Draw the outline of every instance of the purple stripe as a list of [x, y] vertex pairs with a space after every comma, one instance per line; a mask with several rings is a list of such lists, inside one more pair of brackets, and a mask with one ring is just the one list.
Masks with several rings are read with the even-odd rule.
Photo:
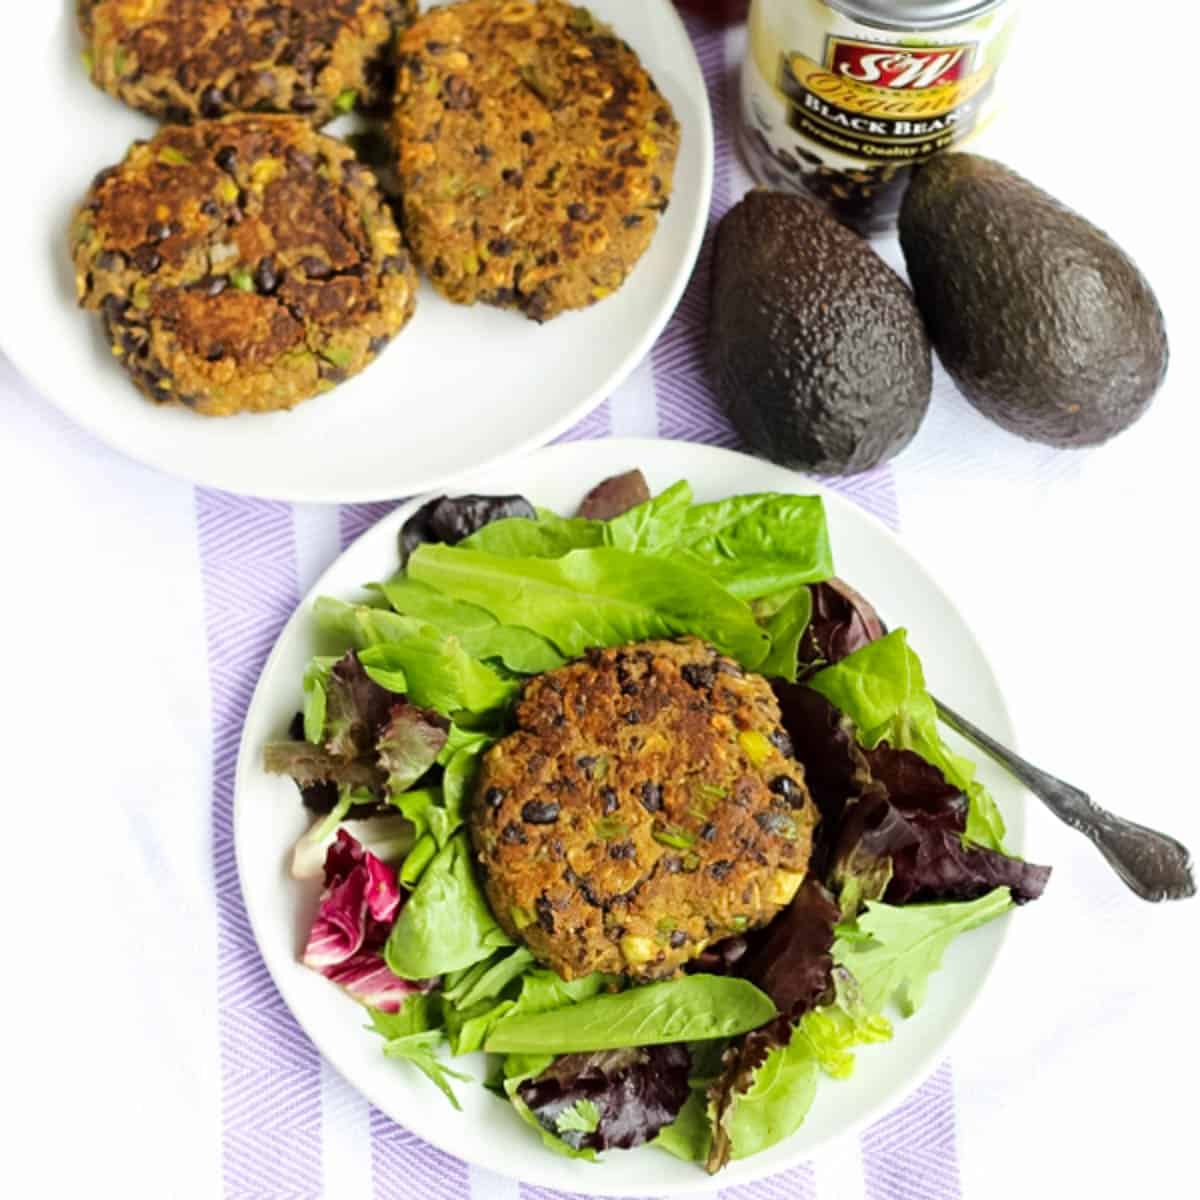
[[956, 1200], [961, 1194], [956, 1138], [956, 1121], [951, 1067], [948, 1059], [905, 1103], [867, 1130], [861, 1139], [866, 1200]]
[[554, 440], [554, 444], [584, 440], [590, 440], [608, 437], [611, 432], [611, 402], [607, 399], [577, 424]]
[[[436, 1149], [391, 1120], [377, 1109], [372, 1108], [370, 1118], [373, 1181], [376, 1200], [465, 1200], [469, 1193], [468, 1167], [465, 1163]], [[334, 1188], [329, 1195], [337, 1195]]]
[[900, 525], [899, 510], [894, 474], [890, 467], [885, 464], [860, 475], [841, 478], [832, 476], [821, 481], [828, 486], [855, 502], [881, 520], [893, 530], [898, 530]]
[[658, 427], [661, 437], [734, 447], [739, 441], [727, 418], [718, 409], [710, 387], [706, 359], [709, 291], [711, 272], [713, 236], [717, 223], [732, 202], [731, 175], [734, 151], [730, 137], [727, 69], [724, 31], [697, 17], [684, 17], [703, 73], [712, 108], [716, 143], [713, 199], [707, 235], [692, 277], [677, 310], [651, 352], [658, 416]]
[[776, 1175], [750, 1184], [723, 1190], [720, 1194], [720, 1200], [815, 1200], [817, 1194], [815, 1171], [812, 1164], [807, 1162]]
[[220, 1049], [224, 1196], [237, 1198], [264, 1195], [319, 1196], [321, 1189], [321, 1122], [318, 1054], [283, 1004], [267, 972], [251, 932], [236, 873], [233, 827], [233, 786], [239, 738], [247, 707], [267, 654], [299, 600], [292, 514], [290, 505], [238, 498], [222, 492], [196, 489], [196, 512], [209, 658], [213, 732], [213, 855], [218, 927], [218, 1025]]
[[520, 1187], [520, 1200], [592, 1200], [589, 1194], [560, 1192], [529, 1185], [523, 1183]]
[[346, 548], [368, 529], [396, 508], [402, 501], [385, 501], [342, 506], [339, 513], [339, 536], [342, 548]]

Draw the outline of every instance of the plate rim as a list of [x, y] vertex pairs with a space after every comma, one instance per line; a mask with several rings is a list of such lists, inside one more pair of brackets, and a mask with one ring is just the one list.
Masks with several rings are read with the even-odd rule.
[[[238, 833], [246, 806], [247, 776], [255, 769], [257, 747], [249, 746], [250, 716], [266, 692], [284, 643], [310, 610], [316, 596], [328, 590], [325, 580], [337, 571], [343, 559], [365, 538], [378, 536], [379, 527], [398, 524], [429, 497], [424, 495], [405, 500], [347, 544], [313, 582], [279, 633], [260, 674], [245, 712], [233, 784], [232, 833], [237, 874], [247, 917], [259, 955], [289, 1013], [325, 1063], [389, 1119], [437, 1149], [461, 1161], [534, 1186], [563, 1189], [564, 1181], [525, 1167], [514, 1177], [505, 1166], [465, 1155], [463, 1142], [414, 1130], [391, 1115], [373, 1087], [330, 1059], [288, 999], [290, 985], [263, 949], [258, 916], [245, 899], [248, 865]], [[607, 1185], [599, 1175], [587, 1193], [595, 1196], [642, 1197], [649, 1192], [660, 1198], [712, 1194], [726, 1188], [747, 1186], [824, 1154], [859, 1134], [865, 1127], [905, 1101], [890, 1095], [867, 1103], [836, 1135], [815, 1146], [806, 1146], [783, 1162], [769, 1162], [755, 1169], [753, 1157], [742, 1161], [736, 1181], [698, 1171], [696, 1181]], [[1015, 749], [1018, 740], [998, 674], [973, 629], [943, 585], [899, 535], [874, 514], [819, 479], [793, 472], [798, 486], [852, 510], [911, 561], [961, 625], [985, 665], [1001, 721], [997, 736]], [[910, 1096], [929, 1079], [972, 1014], [1012, 935], [1011, 911], [992, 924], [996, 941], [991, 956], [973, 982], [971, 991], [939, 1041], [913, 1068], [905, 1097]], [[697, 453], [726, 460], [732, 465], [747, 462], [783, 469], [740, 451], [677, 439], [599, 438], [615, 456], [626, 452], [632, 462], [642, 454]], [[1020, 838], [1011, 838], [1011, 851], [1022, 854], [1028, 837], [1029, 793], [1019, 787], [1010, 807], [1022, 817]], [[542, 460], [579, 455], [589, 440], [546, 446], [526, 458]], [[499, 463], [479, 468], [481, 476], [495, 470]]]
[[[656, 318], [645, 326], [615, 367], [578, 403], [538, 432], [505, 449], [453, 472], [410, 478], [398, 484], [322, 488], [318, 479], [297, 487], [298, 480], [285, 487], [263, 486], [239, 477], [244, 471], [225, 472], [219, 456], [209, 457], [203, 473], [165, 464], [155, 455], [127, 445], [112, 436], [105, 422], [92, 414], [104, 412], [81, 401], [77, 406], [63, 401], [40, 366], [44, 357], [31, 348], [26, 352], [28, 322], [10, 327], [9, 320], [0, 321], [0, 351], [37, 395], [82, 430], [125, 459], [189, 484], [262, 500], [293, 503], [352, 504], [377, 502], [423, 494], [454, 486], [458, 480], [527, 455], [551, 443], [591, 414], [634, 373], [675, 315], [697, 268], [711, 217], [716, 155], [714, 120], [703, 69], [682, 15], [671, 0], [652, 0], [670, 20], [683, 50], [680, 75], [697, 100], [700, 179], [695, 216], [670, 287], [664, 290]], [[18, 310], [16, 304], [2, 304], [5, 315]], [[133, 398], [146, 403], [132, 391]]]

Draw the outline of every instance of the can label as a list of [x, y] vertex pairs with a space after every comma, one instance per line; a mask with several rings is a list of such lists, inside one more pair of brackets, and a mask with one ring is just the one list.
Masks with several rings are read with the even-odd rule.
[[774, 185], [789, 184], [815, 191], [852, 224], [881, 229], [893, 220], [908, 172], [904, 168], [962, 142], [985, 123], [994, 110], [996, 74], [1016, 16], [1011, 3], [968, 23], [932, 33], [883, 30], [860, 25], [817, 0], [756, 0], [751, 16], [750, 48], [743, 75], [744, 127], [748, 155], [757, 176]]

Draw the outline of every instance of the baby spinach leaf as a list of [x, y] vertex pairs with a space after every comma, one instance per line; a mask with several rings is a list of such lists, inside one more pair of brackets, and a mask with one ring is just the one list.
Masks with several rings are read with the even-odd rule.
[[832, 950], [835, 961], [851, 973], [861, 989], [863, 1002], [870, 1011], [879, 1013], [894, 996], [903, 1015], [911, 1016], [924, 1000], [930, 974], [940, 968], [944, 952], [956, 936], [1005, 914], [1014, 905], [1008, 888], [998, 888], [975, 901], [894, 906], [871, 901], [849, 929], [841, 926]]
[[503, 622], [521, 623], [550, 640], [563, 655], [577, 656], [589, 648], [691, 634], [709, 641], [750, 668], [756, 668], [770, 650], [770, 636], [756, 624], [750, 608], [700, 573], [672, 562], [606, 547], [573, 551], [559, 559], [507, 558], [455, 547], [423, 546], [411, 557], [409, 569], [412, 576], [458, 598], [482, 606]]
[[507, 1053], [545, 1051], [564, 1053], [613, 1049], [729, 1037], [763, 1025], [775, 1015], [775, 1006], [766, 995], [744, 980], [704, 975], [695, 975], [638, 987], [616, 994], [597, 995], [568, 1009], [536, 1014], [513, 1013], [498, 1024], [486, 1043], [487, 1050]]
[[426, 868], [414, 893], [404, 905], [385, 946], [385, 960], [393, 973], [408, 980], [424, 980], [466, 967], [490, 956], [497, 948], [513, 945], [493, 918], [473, 872], [470, 847], [465, 832], [455, 835]]

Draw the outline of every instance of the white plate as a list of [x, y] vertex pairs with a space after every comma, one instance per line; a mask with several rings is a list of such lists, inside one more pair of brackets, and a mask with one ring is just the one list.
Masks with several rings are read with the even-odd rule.
[[[650, 1148], [608, 1154], [600, 1165], [570, 1160], [549, 1152], [506, 1104], [477, 1085], [458, 1088], [465, 1112], [459, 1114], [414, 1070], [383, 1058], [378, 1037], [363, 1031], [362, 1009], [327, 981], [298, 963], [318, 889], [297, 884], [286, 873], [288, 850], [308, 825], [292, 782], [265, 774], [260, 765], [263, 744], [283, 736], [299, 704], [301, 672], [315, 650], [309, 610], [317, 594], [353, 598], [365, 582], [388, 577], [397, 567], [396, 535], [411, 505], [392, 513], [355, 543], [322, 577], [288, 624], [264, 669], [244, 727], [236, 784], [235, 835], [241, 885], [254, 932], [279, 992], [326, 1058], [379, 1109], [446, 1152], [538, 1185], [585, 1193], [635, 1196], [695, 1193], [747, 1182], [798, 1162], [902, 1100], [936, 1064], [998, 955], [1008, 917], [954, 943], [920, 1013], [910, 1021], [897, 1020], [893, 1042], [860, 1050], [856, 1071], [849, 1081], [822, 1080], [812, 1112], [795, 1137], [710, 1179], [698, 1168]], [[528, 458], [475, 474], [462, 486], [483, 493], [524, 493], [537, 504], [572, 513], [591, 482], [639, 465], [655, 491], [686, 477], [702, 500], [755, 491], [821, 492], [825, 497], [837, 571], [877, 603], [887, 621], [908, 628], [936, 692], [1002, 741], [1012, 742], [1013, 731], [991, 668], [963, 619], [937, 585], [884, 526], [848, 501], [785, 469], [729, 451], [666, 441], [611, 440], [549, 447]], [[1024, 840], [1024, 792], [985, 763], [980, 772], [1008, 819], [1011, 845], [1019, 854]]]
[[37, 388], [74, 420], [132, 458], [197, 482], [251, 495], [314, 502], [384, 500], [442, 487], [453, 477], [545, 443], [573, 425], [610, 394], [644, 356], [676, 307], [697, 256], [708, 216], [713, 166], [713, 133], [705, 85], [685, 29], [670, 0], [594, 0], [590, 6], [635, 48], [674, 107], [684, 129], [672, 203], [648, 252], [619, 293], [585, 311], [563, 316], [541, 328], [517, 313], [450, 305], [423, 282], [416, 316], [400, 337], [362, 375], [290, 412], [209, 420], [178, 408], [154, 406], [139, 394], [109, 353], [97, 315], [76, 310], [66, 234], [71, 213], [97, 171], [120, 160], [132, 139], [152, 135], [155, 123], [102, 94], [84, 76], [72, 0], [17, 5], [5, 91], [28, 118], [12, 123], [7, 154], [12, 170], [0, 197], [0, 345]]

